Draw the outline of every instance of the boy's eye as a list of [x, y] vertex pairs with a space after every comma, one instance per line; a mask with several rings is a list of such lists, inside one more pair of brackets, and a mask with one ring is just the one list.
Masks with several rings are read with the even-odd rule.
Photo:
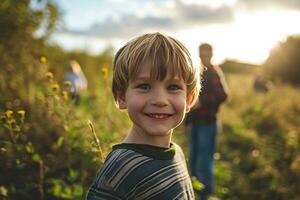
[[140, 84], [135, 87], [142, 90], [150, 90], [150, 88], [151, 88], [149, 84]]
[[172, 84], [168, 86], [168, 90], [174, 91], [182, 89], [180, 88], [182, 87], [176, 84]]

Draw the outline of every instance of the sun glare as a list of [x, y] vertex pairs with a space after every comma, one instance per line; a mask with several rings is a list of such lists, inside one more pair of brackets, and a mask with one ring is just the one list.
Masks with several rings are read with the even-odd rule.
[[266, 11], [264, 12], [253, 12], [249, 14], [241, 13], [237, 13], [234, 23], [230, 24], [219, 24], [203, 27], [195, 27], [192, 29], [182, 31], [177, 34], [177, 36], [186, 43], [192, 54], [193, 58], [196, 62], [199, 62], [198, 55], [198, 45], [203, 42], [208, 42], [213, 44], [215, 51], [214, 60], [216, 63], [220, 63], [227, 59], [233, 59], [238, 61], [256, 64], [262, 64], [268, 56], [271, 49], [276, 46], [278, 42], [283, 41], [291, 34], [299, 34], [300, 30], [300, 26], [295, 26], [300, 20], [300, 12], [284, 11]]
[[266, 59], [268, 55], [270, 50], [279, 42], [284, 40], [288, 36], [292, 33], [299, 33], [300, 28], [295, 26], [300, 19], [300, 14], [295, 12], [288, 11], [270, 11], [266, 12], [259, 12], [248, 14], [237, 14], [236, 20], [232, 27], [233, 37], [233, 45], [237, 48], [236, 55], [238, 59], [251, 61], [254, 63], [262, 63]]

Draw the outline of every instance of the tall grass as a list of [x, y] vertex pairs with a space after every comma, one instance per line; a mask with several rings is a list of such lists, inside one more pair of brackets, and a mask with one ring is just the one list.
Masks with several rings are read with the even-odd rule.
[[[112, 145], [121, 141], [126, 136], [131, 124], [126, 113], [118, 110], [111, 94], [111, 68], [109, 58], [103, 59], [99, 57], [86, 57], [86, 59], [96, 59], [97, 62], [88, 61], [89, 65], [82, 61], [80, 63], [90, 83], [89, 90], [83, 94], [79, 106], [75, 106], [70, 99], [66, 99], [62, 93], [65, 89], [60, 78], [63, 74], [54, 74], [53, 80], [49, 82], [45, 75], [50, 64], [36, 62], [35, 66], [40, 70], [31, 79], [26, 76], [34, 72], [1, 74], [0, 80], [6, 80], [8, 75], [13, 83], [14, 95], [1, 95], [2, 114], [11, 109], [15, 114], [20, 110], [25, 110], [23, 125], [14, 113], [19, 129], [13, 129], [7, 125], [7, 121], [0, 126], [0, 174], [0, 195], [2, 199], [82, 199], [93, 180], [97, 170], [101, 167], [103, 160], [99, 155], [99, 147], [88, 124], [88, 119], [92, 122], [95, 134], [100, 141], [102, 154], [104, 158], [110, 150]], [[300, 151], [299, 147], [300, 137], [300, 116], [299, 89], [284, 85], [275, 85], [269, 92], [261, 93], [253, 90], [253, 74], [227, 74], [226, 76], [231, 92], [230, 100], [221, 107], [220, 118], [222, 125], [222, 130], [218, 137], [217, 152], [215, 156], [216, 162], [216, 190], [215, 197], [221, 199], [280, 199], [297, 199], [300, 195], [298, 189], [300, 185]], [[187, 156], [188, 149], [187, 136], [183, 133], [182, 126], [174, 131], [174, 140], [182, 146]], [[2, 91], [7, 92], [10, 84], [6, 82], [7, 87], [2, 87]], [[53, 90], [53, 84], [59, 84], [59, 90]], [[21, 80], [23, 86], [19, 88], [16, 82]], [[11, 140], [10, 133], [15, 136], [16, 141]], [[21, 88], [27, 88], [25, 93]]]

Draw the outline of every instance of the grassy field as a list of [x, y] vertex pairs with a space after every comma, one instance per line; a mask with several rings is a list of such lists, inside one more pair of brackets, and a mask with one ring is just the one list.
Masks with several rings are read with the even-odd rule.
[[[0, 192], [1, 198], [8, 199], [36, 199], [82, 199], [86, 192], [102, 162], [113, 144], [122, 141], [129, 129], [131, 124], [126, 113], [118, 110], [115, 105], [110, 90], [111, 75], [110, 66], [100, 61], [100, 65], [84, 68], [90, 83], [89, 90], [83, 95], [79, 106], [74, 106], [71, 100], [61, 95], [66, 89], [59, 77], [63, 76], [58, 72], [53, 78], [47, 79], [42, 72], [46, 72], [47, 64], [39, 64], [41, 71], [35, 81], [24, 82], [30, 85], [28, 93], [24, 93], [13, 83], [15, 94], [23, 94], [9, 102], [7, 96], [2, 96], [3, 113], [5, 118], [0, 129], [1, 149], [1, 164]], [[300, 115], [299, 92], [297, 88], [282, 84], [274, 84], [268, 92], [258, 92], [253, 89], [254, 73], [228, 73], [226, 77], [230, 90], [230, 98], [221, 108], [219, 119], [222, 129], [218, 136], [217, 149], [215, 156], [216, 188], [215, 199], [241, 199], [245, 200], [256, 199], [299, 199], [300, 195], [298, 189], [300, 185], [300, 150], [299, 146], [300, 138]], [[181, 145], [188, 157], [187, 135], [183, 133], [182, 127], [178, 127], [174, 133], [174, 141]], [[101, 155], [88, 121], [92, 122], [95, 132], [100, 141], [101, 147]], [[26, 113], [22, 120], [16, 113], [22, 109]], [[13, 74], [20, 79], [29, 80], [21, 73]], [[12, 77], [12, 82], [21, 80]], [[9, 118], [7, 110], [13, 112]], [[55, 85], [60, 88], [54, 90]], [[4, 177], [4, 173], [10, 175]]]

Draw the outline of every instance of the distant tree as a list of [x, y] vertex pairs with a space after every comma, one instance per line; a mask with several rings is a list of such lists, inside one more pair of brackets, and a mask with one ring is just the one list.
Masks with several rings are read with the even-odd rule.
[[59, 17], [59, 8], [50, 0], [2, 0], [0, 4], [0, 53], [1, 57], [0, 62], [0, 102], [15, 98], [20, 98], [28, 95], [29, 93], [30, 83], [34, 82], [39, 74], [39, 68], [36, 67], [36, 63], [43, 54], [43, 49], [46, 45], [47, 38], [48, 38], [55, 28]]
[[40, 30], [39, 39], [48, 37], [54, 29], [59, 16], [59, 12], [57, 6], [48, 0], [24, 0], [20, 1], [16, 0], [2, 0], [0, 6], [0, 38], [1, 46], [10, 47], [10, 50], [15, 49], [15, 51], [20, 49], [18, 46], [28, 43], [38, 39], [36, 34], [35, 36], [36, 31]]
[[263, 66], [264, 66], [266, 73], [270, 75], [271, 79], [280, 81], [294, 85], [300, 85], [300, 53], [299, 55], [300, 49], [300, 36], [289, 36], [286, 41], [279, 44], [276, 48], [271, 51], [269, 56], [267, 60], [265, 62]]

